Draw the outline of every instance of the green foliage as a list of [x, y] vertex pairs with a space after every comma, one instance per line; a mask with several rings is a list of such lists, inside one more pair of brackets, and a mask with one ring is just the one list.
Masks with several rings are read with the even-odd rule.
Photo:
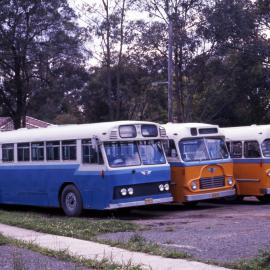
[[135, 224], [115, 219], [107, 219], [93, 220], [89, 218], [78, 218], [60, 217], [48, 215], [43, 215], [36, 213], [15, 212], [11, 212], [0, 210], [0, 222], [11, 225], [22, 227], [28, 229], [32, 229], [36, 231], [53, 234], [77, 238], [81, 239], [90, 240], [99, 234], [104, 233], [109, 233], [125, 231], [133, 231], [139, 228]]
[[135, 234], [131, 236], [129, 240], [127, 242], [117, 241], [111, 241], [105, 240], [104, 243], [106, 243], [112, 246], [114, 246], [138, 252], [142, 252], [154, 255], [170, 258], [176, 258], [189, 259], [193, 258], [189, 254], [181, 252], [176, 251], [171, 249], [167, 249], [163, 247], [158, 244], [148, 241], [143, 237], [137, 233], [135, 233]]
[[[235, 125], [268, 123], [270, 119], [269, 107], [270, 93], [270, 42], [269, 38], [270, 22], [270, 6], [268, 0], [227, 0], [215, 1], [197, 0], [191, 1], [183, 0], [179, 1], [115, 0], [98, 2], [80, 7], [76, 3], [69, 7], [67, 1], [4, 1], [0, 13], [0, 77], [0, 100], [2, 104], [0, 112], [12, 116], [17, 128], [26, 114], [60, 124], [129, 119], [150, 120], [161, 122], [167, 122], [167, 62], [168, 18], [173, 22], [173, 60], [174, 64], [173, 103], [175, 119], [179, 121], [199, 121], [227, 125]], [[128, 15], [135, 11], [150, 15], [151, 19], [146, 16], [138, 20]], [[87, 24], [87, 30], [77, 26], [75, 12], [79, 17], [79, 21]], [[92, 55], [83, 48], [84, 43], [92, 49]]]
[[227, 267], [232, 267], [236, 269], [243, 270], [269, 270], [270, 268], [270, 252], [268, 251], [261, 251], [259, 255], [257, 255], [254, 259], [247, 261], [241, 261], [237, 263], [227, 265], [229, 266]]
[[[81, 266], [93, 269], [103, 270], [139, 270], [142, 268], [139, 266], [133, 265], [132, 262], [127, 263], [122, 265], [115, 263], [111, 260], [104, 257], [104, 258], [100, 260], [96, 260], [86, 259], [82, 257], [70, 255], [67, 250], [63, 250], [55, 251], [41, 247], [32, 243], [16, 240], [9, 238], [5, 237], [0, 234], [0, 241], [3, 241], [3, 243], [31, 250], [32, 251], [37, 252], [43, 255], [55, 258], [62, 261], [71, 262], [77, 265], [77, 266]], [[21, 254], [15, 254], [14, 261], [13, 260], [15, 270], [20, 269], [25, 269], [25, 265], [20, 255]], [[44, 267], [44, 265], [41, 266]]]

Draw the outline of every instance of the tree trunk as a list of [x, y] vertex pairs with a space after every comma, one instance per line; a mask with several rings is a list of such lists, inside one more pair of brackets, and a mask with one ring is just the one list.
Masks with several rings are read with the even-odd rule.
[[109, 1], [107, 0], [102, 0], [103, 4], [106, 14], [106, 59], [107, 87], [107, 104], [109, 111], [109, 120], [113, 120], [114, 119], [113, 106], [112, 87], [112, 83], [111, 64], [111, 59], [110, 40], [110, 33], [111, 25], [110, 27], [109, 8]]
[[116, 119], [119, 120], [120, 116], [120, 90], [121, 92], [120, 87], [120, 79], [122, 68], [122, 52], [123, 48], [124, 32], [124, 26], [125, 8], [125, 0], [122, 0], [121, 14], [120, 31], [120, 45], [118, 59], [117, 72], [116, 76], [117, 76], [116, 97]]

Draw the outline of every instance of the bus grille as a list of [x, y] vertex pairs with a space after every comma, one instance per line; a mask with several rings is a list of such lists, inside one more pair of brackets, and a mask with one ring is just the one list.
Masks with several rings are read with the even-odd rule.
[[200, 181], [200, 189], [208, 189], [221, 187], [225, 186], [225, 177], [223, 176], [216, 176], [218, 177], [205, 178], [201, 178]]

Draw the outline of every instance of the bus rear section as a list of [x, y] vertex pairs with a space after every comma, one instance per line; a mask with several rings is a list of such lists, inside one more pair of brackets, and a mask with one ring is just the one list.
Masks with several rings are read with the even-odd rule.
[[168, 138], [165, 148], [168, 160], [171, 166], [172, 182], [172, 191], [175, 202], [187, 204], [195, 204], [200, 201], [204, 200], [228, 197], [235, 195], [235, 182], [233, 176], [233, 164], [229, 156], [224, 139], [224, 135], [220, 131], [218, 126], [197, 123], [175, 124], [162, 125], [166, 130]]
[[242, 200], [246, 196], [256, 196], [259, 201], [266, 202], [270, 202], [270, 129], [270, 125], [253, 125], [251, 126], [224, 128], [222, 129], [226, 137], [227, 145], [230, 151], [231, 158], [233, 159], [234, 165], [234, 174], [236, 181], [236, 187], [238, 200]]

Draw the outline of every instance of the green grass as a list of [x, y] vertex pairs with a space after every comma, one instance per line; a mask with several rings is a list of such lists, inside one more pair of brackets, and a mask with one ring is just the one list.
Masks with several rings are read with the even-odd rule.
[[260, 252], [257, 256], [250, 260], [243, 260], [239, 262], [227, 264], [225, 265], [228, 267], [241, 270], [270, 270], [270, 250], [265, 250], [267, 251], [260, 251]]
[[134, 231], [139, 229], [138, 225], [129, 222], [118, 220], [113, 218], [103, 219], [79, 218], [74, 218], [54, 216], [36, 213], [23, 212], [9, 211], [0, 210], [0, 223], [3, 223], [37, 231], [47, 233], [77, 238], [87, 240], [91, 240], [99, 234], [106, 233], [111, 233], [127, 231]]
[[132, 251], [143, 252], [148, 254], [171, 258], [191, 259], [193, 257], [192, 256], [188, 254], [183, 252], [179, 252], [171, 249], [167, 249], [153, 242], [148, 241], [137, 233], [135, 233], [127, 242], [115, 241], [111, 241], [107, 240], [101, 241], [105, 244], [108, 244], [112, 246], [118, 247]]
[[112, 218], [106, 219], [76, 218], [71, 218], [63, 216], [57, 216], [28, 212], [10, 211], [0, 210], [0, 223], [3, 223], [37, 231], [47, 233], [58, 235], [71, 237], [80, 239], [96, 241], [113, 246], [123, 248], [132, 251], [136, 251], [171, 258], [192, 258], [186, 253], [179, 252], [165, 248], [155, 243], [147, 241], [137, 233], [132, 236], [128, 242], [101, 240], [97, 240], [97, 235], [105, 233], [109, 233], [133, 231], [136, 232], [143, 228], [133, 223]]
[[0, 247], [2, 245], [6, 245], [8, 243], [7, 238], [6, 238], [2, 235], [0, 233]]
[[[96, 260], [84, 259], [83, 257], [73, 256], [69, 254], [66, 250], [58, 251], [53, 251], [48, 249], [42, 248], [34, 244], [5, 237], [0, 234], [0, 243], [12, 245], [17, 247], [31, 250], [31, 251], [39, 253], [45, 256], [52, 257], [64, 261], [73, 263], [79, 266], [101, 270], [141, 270], [141, 267], [132, 265], [132, 261], [126, 264], [119, 265], [105, 258], [101, 260]], [[17, 260], [20, 258], [16, 258], [15, 262], [19, 269], [26, 269], [21, 260]]]

